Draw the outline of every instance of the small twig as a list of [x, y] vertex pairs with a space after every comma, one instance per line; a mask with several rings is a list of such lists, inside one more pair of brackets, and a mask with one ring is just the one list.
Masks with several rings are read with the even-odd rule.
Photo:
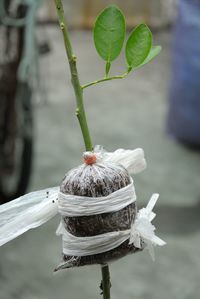
[[128, 71], [122, 75], [115, 76], [102, 78], [103, 79], [96, 80], [89, 83], [81, 86], [82, 88], [83, 89], [84, 89], [90, 86], [98, 84], [102, 82], [113, 80], [117, 79], [121, 79], [125, 78], [128, 74], [129, 73]]
[[102, 280], [101, 285], [101, 286], [103, 294], [103, 299], [110, 299], [110, 290], [111, 286], [110, 277], [109, 267], [108, 264], [105, 264], [101, 265]]

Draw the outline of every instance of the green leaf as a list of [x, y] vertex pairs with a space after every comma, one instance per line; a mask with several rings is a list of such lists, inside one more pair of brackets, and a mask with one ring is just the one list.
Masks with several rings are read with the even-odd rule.
[[125, 55], [126, 53], [126, 60], [129, 67], [129, 70], [137, 67], [143, 63], [149, 54], [152, 46], [152, 34], [150, 30], [147, 25], [143, 24], [140, 24], [132, 31], [127, 41], [126, 46]]
[[148, 63], [156, 57], [160, 52], [162, 48], [161, 46], [153, 46], [150, 51], [148, 55], [144, 61], [140, 66], [142, 66]]
[[97, 18], [94, 26], [93, 33], [94, 43], [97, 51], [101, 58], [108, 62], [111, 62], [117, 58], [121, 51], [124, 42], [125, 36], [126, 27], [124, 15], [122, 13], [116, 6], [112, 5], [102, 11]]

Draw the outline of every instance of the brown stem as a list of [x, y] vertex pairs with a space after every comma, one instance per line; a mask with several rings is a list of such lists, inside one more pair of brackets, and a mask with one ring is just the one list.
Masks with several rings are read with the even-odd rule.
[[110, 277], [109, 267], [108, 264], [104, 264], [102, 265], [101, 266], [102, 280], [101, 287], [102, 285], [103, 299], [110, 299], [110, 290], [111, 286]]

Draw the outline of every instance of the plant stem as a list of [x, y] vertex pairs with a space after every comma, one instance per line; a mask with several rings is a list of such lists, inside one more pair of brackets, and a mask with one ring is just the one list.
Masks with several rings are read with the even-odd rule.
[[[62, 3], [62, 0], [54, 0], [56, 6], [59, 23], [63, 34], [64, 42], [70, 68], [72, 85], [73, 85], [76, 98], [77, 107], [76, 109], [76, 113], [82, 132], [83, 137], [85, 144], [86, 150], [91, 151], [93, 148], [89, 131], [86, 118], [83, 101], [83, 88], [80, 84], [78, 73], [76, 65], [76, 57], [73, 52], [68, 32], [67, 27], [65, 20], [64, 11]], [[107, 264], [101, 266], [102, 276], [103, 298], [106, 299], [110, 299], [110, 279], [109, 268]], [[102, 81], [112, 80], [108, 78]], [[97, 83], [93, 83], [92, 85]]]
[[83, 89], [84, 89], [90, 86], [95, 85], [102, 82], [113, 80], [117, 79], [121, 79], [125, 78], [128, 74], [129, 73], [128, 71], [122, 75], [115, 76], [102, 78], [103, 79], [96, 80], [87, 84], [81, 86], [82, 88]]
[[77, 68], [76, 63], [76, 57], [73, 53], [73, 52], [68, 32], [67, 26], [65, 20], [64, 11], [63, 7], [62, 0], [54, 0], [56, 6], [59, 24], [62, 31], [64, 42], [70, 68], [71, 76], [71, 80], [74, 90], [76, 98], [76, 105], [77, 103], [76, 111], [76, 115], [78, 119], [81, 129], [85, 145], [86, 150], [91, 152], [93, 148], [89, 130], [86, 117], [83, 101], [83, 92], [82, 88], [80, 84]]
[[103, 299], [110, 299], [110, 289], [111, 287], [110, 278], [109, 268], [108, 264], [103, 264], [102, 266], [101, 264], [102, 280], [102, 287], [103, 295]]

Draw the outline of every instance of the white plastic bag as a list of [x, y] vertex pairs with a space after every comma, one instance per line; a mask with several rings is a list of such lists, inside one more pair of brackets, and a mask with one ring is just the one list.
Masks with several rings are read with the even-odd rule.
[[[135, 189], [134, 191], [133, 180], [130, 185], [121, 189], [106, 197], [96, 198], [85, 198], [76, 196], [66, 195], [59, 192], [59, 187], [55, 187], [34, 192], [29, 193], [1, 206], [0, 207], [0, 246], [22, 234], [28, 230], [39, 226], [51, 219], [59, 212], [64, 216], [84, 216], [109, 212], [116, 211], [123, 208], [136, 200]], [[79, 238], [70, 234], [65, 230], [61, 221], [57, 233], [62, 235], [63, 239], [63, 253], [75, 256], [89, 255], [106, 251], [115, 248], [128, 239], [136, 246], [140, 248], [140, 242], [142, 237], [150, 249], [151, 244], [164, 245], [164, 241], [155, 236], [154, 227], [150, 224], [155, 214], [151, 211], [156, 201], [154, 196], [145, 210], [144, 208], [137, 214], [136, 219], [130, 230], [107, 233], [105, 234], [92, 237]], [[143, 170], [146, 166], [146, 162], [144, 158], [144, 153], [142, 149], [129, 150], [119, 149], [112, 153], [106, 152], [100, 146], [96, 146], [94, 152], [99, 160], [121, 164], [131, 173], [137, 173]]]
[[93, 151], [100, 155], [100, 159], [102, 159], [105, 161], [110, 162], [108, 161], [115, 163], [120, 164], [126, 168], [130, 175], [131, 174], [136, 174], [142, 171], [146, 168], [146, 161], [144, 157], [144, 153], [143, 149], [139, 148], [132, 150], [117, 149], [116, 151], [112, 152], [108, 152], [103, 150], [102, 146], [97, 145]]
[[58, 195], [59, 187], [51, 188], [29, 193], [14, 200], [0, 206], [0, 246], [17, 237], [30, 229], [37, 227], [41, 225], [46, 222], [53, 217], [58, 213], [58, 208], [57, 199]]

